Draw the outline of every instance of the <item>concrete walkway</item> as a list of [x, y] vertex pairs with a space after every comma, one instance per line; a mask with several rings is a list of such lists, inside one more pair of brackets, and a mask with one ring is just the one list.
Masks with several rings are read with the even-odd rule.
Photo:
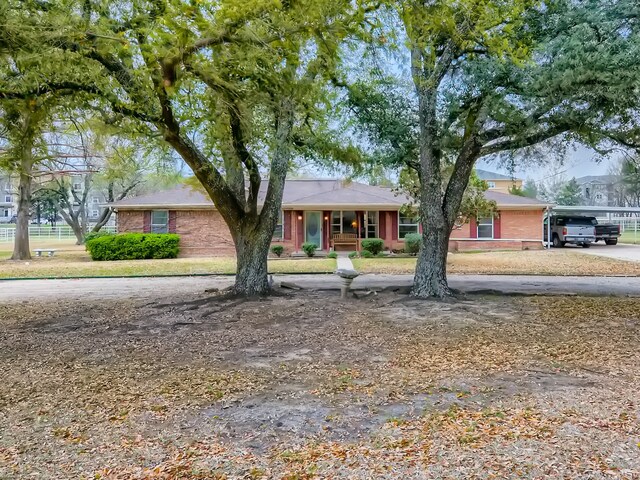
[[[85, 299], [156, 298], [161, 296], [198, 294], [209, 288], [225, 288], [232, 285], [234, 279], [231, 275], [202, 277], [111, 278], [106, 279], [50, 280], [32, 280], [0, 281], [0, 302], [15, 302], [42, 299], [53, 301], [61, 299]], [[545, 276], [479, 275], [450, 275], [449, 280], [451, 287], [467, 293], [497, 291], [509, 294], [566, 294], [640, 296], [640, 277], [567, 277]], [[383, 288], [389, 286], [408, 286], [412, 284], [413, 275], [377, 275], [372, 274], [359, 276], [353, 283], [354, 289], [373, 288]], [[276, 275], [273, 280], [291, 282], [306, 288], [339, 288], [339, 281], [335, 275]]]
[[620, 244], [613, 246], [608, 246], [602, 243], [593, 244], [589, 249], [581, 248], [577, 248], [575, 249], [581, 253], [616, 259], [636, 262], [640, 262], [640, 245], [624, 244]]
[[338, 269], [351, 270], [355, 270], [354, 266], [350, 258], [349, 257], [347, 252], [340, 252], [342, 253], [338, 253], [338, 256], [336, 260], [337, 267], [337, 271]]

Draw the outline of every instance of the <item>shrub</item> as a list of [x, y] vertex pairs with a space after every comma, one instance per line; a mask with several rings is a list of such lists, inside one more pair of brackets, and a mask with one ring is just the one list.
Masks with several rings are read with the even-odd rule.
[[307, 242], [302, 244], [302, 249], [306, 254], [309, 257], [313, 257], [318, 247], [316, 244]]
[[327, 258], [334, 259], [336, 259], [338, 256], [337, 252], [333, 251], [332, 251], [328, 253]]
[[352, 253], [351, 251], [348, 255], [349, 258], [354, 258], [358, 256], [357, 252], [353, 251]]
[[284, 247], [281, 245], [273, 245], [270, 250], [271, 250], [272, 253], [278, 257], [280, 257], [284, 251]]
[[370, 251], [365, 249], [361, 251], [360, 256], [363, 258], [370, 258], [374, 257], [374, 254]]
[[176, 258], [179, 251], [179, 235], [173, 234], [154, 234], [126, 233], [128, 234], [106, 235], [91, 239], [86, 243], [86, 247], [92, 259], [97, 261], [110, 260], [164, 259], [165, 258]]
[[85, 236], [85, 243], [96, 238], [99, 238], [107, 236], [111, 236], [116, 235], [109, 232], [103, 231], [92, 232], [94, 231], [87, 233]]
[[422, 235], [417, 233], [413, 233], [405, 236], [404, 240], [405, 248], [404, 247], [405, 252], [414, 255], [419, 252], [422, 241]]
[[371, 238], [362, 240], [361, 245], [362, 243], [363, 250], [369, 251], [373, 255], [377, 255], [383, 251], [384, 245], [384, 241], [379, 238]]

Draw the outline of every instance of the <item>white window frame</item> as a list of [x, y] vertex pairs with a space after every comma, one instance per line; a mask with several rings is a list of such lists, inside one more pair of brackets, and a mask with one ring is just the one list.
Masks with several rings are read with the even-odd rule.
[[[415, 232], [405, 232], [405, 236], [409, 234], [415, 233], [419, 233], [419, 228], [420, 223], [417, 215], [415, 216], [401, 216], [401, 212], [397, 211], [398, 225], [397, 236], [399, 241], [404, 241], [404, 236], [401, 237], [400, 228], [402, 226], [407, 227], [412, 226], [410, 227], [415, 227]], [[402, 222], [401, 220], [402, 218], [409, 219], [414, 219], [415, 223]]]
[[97, 197], [93, 197], [92, 199], [92, 203], [97, 204], [99, 203], [99, 198]]
[[12, 195], [5, 195], [5, 203], [11, 203], [12, 201]]
[[80, 182], [74, 182], [72, 187], [74, 191], [81, 191], [82, 189], [82, 183]]
[[[495, 238], [495, 221], [494, 217], [486, 217], [484, 218], [480, 218], [476, 219], [476, 238], [482, 240], [491, 240]], [[489, 225], [489, 223], [480, 223], [487, 220], [491, 220], [491, 237], [480, 237], [480, 227]]]
[[[150, 227], [150, 233], [169, 233], [169, 210], [151, 210]], [[154, 213], [166, 213], [166, 223], [154, 223]], [[160, 229], [162, 231], [156, 231]]]
[[[284, 211], [280, 210], [276, 226], [274, 230], [274, 233], [272, 237], [273, 240], [284, 240]], [[278, 233], [278, 229], [279, 229], [280, 235], [276, 234]]]
[[[363, 211], [364, 229], [364, 236], [359, 238], [365, 239], [370, 238], [379, 238], [379, 211], [375, 210], [376, 211]], [[344, 212], [354, 212], [357, 223], [358, 219], [358, 211], [353, 210], [345, 211], [334, 211], [336, 210], [330, 212], [330, 220], [331, 234], [343, 234]], [[376, 236], [369, 236], [369, 225], [375, 226], [375, 232]], [[334, 213], [336, 213], [339, 212], [339, 223], [334, 223]], [[376, 222], [374, 223], [369, 222], [370, 213], [375, 215]], [[334, 233], [334, 227], [339, 227], [339, 231]]]
[[99, 210], [92, 210], [92, 217], [97, 217], [99, 214]]
[[488, 181], [486, 182], [487, 184], [489, 189], [495, 189], [496, 187], [496, 182], [494, 181]]

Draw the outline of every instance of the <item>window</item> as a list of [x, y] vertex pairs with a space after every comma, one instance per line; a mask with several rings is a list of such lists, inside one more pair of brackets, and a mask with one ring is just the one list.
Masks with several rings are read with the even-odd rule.
[[377, 238], [378, 233], [379, 215], [377, 211], [361, 212], [358, 216], [355, 211], [333, 211], [331, 215], [331, 235], [342, 234], [357, 234], [361, 238]]
[[97, 217], [99, 214], [99, 210], [92, 210], [91, 216], [93, 217]]
[[402, 216], [399, 211], [398, 232], [398, 239], [404, 239], [406, 235], [419, 232], [419, 222], [417, 216]]
[[482, 238], [487, 239], [492, 239], [494, 235], [493, 229], [494, 223], [493, 225], [493, 220], [492, 216], [487, 218], [481, 218], [477, 220], [477, 238], [482, 239]]
[[284, 217], [282, 209], [279, 213], [276, 227], [275, 228], [274, 233], [272, 238], [280, 240], [284, 238], [283, 232], [283, 221]]
[[73, 185], [73, 189], [74, 191], [78, 191], [82, 190], [82, 186], [81, 183], [78, 182], [74, 182]]
[[598, 193], [595, 195], [595, 199], [599, 201], [603, 200], [603, 195], [602, 193]]
[[92, 199], [92, 203], [96, 204], [99, 203], [99, 198], [97, 197], [93, 197]]
[[378, 225], [379, 211], [372, 211], [370, 212], [364, 212], [364, 222], [365, 238], [378, 238]]
[[496, 183], [493, 181], [487, 181], [488, 188], [492, 189], [496, 188]]
[[3, 215], [1, 216], [8, 217], [9, 217], [9, 211], [8, 209], [4, 209]]
[[7, 203], [11, 203], [12, 201], [12, 196], [10, 195], [5, 195], [5, 202]]
[[168, 211], [164, 210], [155, 210], [151, 212], [151, 233], [168, 233]]

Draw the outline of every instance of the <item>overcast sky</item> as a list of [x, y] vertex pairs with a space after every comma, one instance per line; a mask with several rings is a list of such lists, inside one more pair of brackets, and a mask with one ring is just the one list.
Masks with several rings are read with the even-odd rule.
[[[609, 159], [605, 159], [599, 162], [595, 160], [598, 156], [593, 150], [580, 146], [574, 150], [568, 152], [563, 164], [557, 164], [553, 161], [551, 165], [544, 166], [527, 164], [527, 161], [521, 161], [515, 171], [515, 177], [523, 179], [531, 178], [537, 181], [542, 180], [546, 180], [555, 177], [567, 179], [574, 177], [578, 178], [589, 175], [604, 175], [609, 174], [610, 167], [617, 162], [616, 157]], [[507, 175], [511, 174], [508, 169], [493, 162], [479, 161], [476, 168], [483, 169]]]

